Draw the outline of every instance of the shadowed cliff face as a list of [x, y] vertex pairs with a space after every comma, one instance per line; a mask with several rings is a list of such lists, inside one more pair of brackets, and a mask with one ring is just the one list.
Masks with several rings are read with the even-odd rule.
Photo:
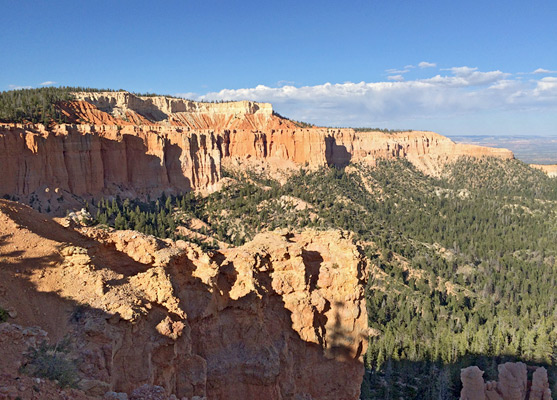
[[121, 193], [130, 196], [148, 193], [155, 195], [163, 191], [177, 193], [193, 190], [210, 191], [219, 189], [222, 165], [239, 165], [260, 161], [275, 170], [292, 170], [304, 165], [314, 169], [326, 165], [345, 166], [351, 162], [364, 162], [374, 165], [377, 159], [405, 157], [425, 173], [437, 175], [443, 166], [461, 156], [513, 158], [511, 151], [455, 143], [443, 136], [430, 132], [403, 132], [390, 134], [379, 132], [356, 132], [352, 129], [298, 128], [293, 122], [273, 114], [271, 105], [246, 101], [212, 104], [161, 97], [138, 97], [126, 92], [109, 93], [77, 93], [78, 101], [59, 104], [60, 109], [72, 124], [52, 125], [47, 128], [41, 125], [21, 125], [7, 124], [0, 126], [0, 158], [4, 172], [0, 178], [0, 195], [37, 196], [56, 190], [80, 196], [95, 196]]
[[[20, 204], [0, 200], [0, 305], [18, 312], [10, 324], [41, 327], [53, 341], [67, 334], [74, 338], [74, 355], [80, 359], [79, 375], [88, 394], [102, 395], [109, 390], [129, 392], [144, 384], [164, 386], [166, 393], [188, 398], [199, 396], [215, 399], [358, 399], [363, 370], [361, 356], [366, 350], [368, 333], [364, 289], [368, 273], [367, 264], [360, 248], [338, 231], [323, 232], [309, 231], [293, 236], [266, 232], [244, 246], [207, 255], [194, 245], [159, 240], [130, 231], [109, 232], [86, 227], [78, 231], [63, 227]], [[21, 352], [10, 345], [5, 352], [10, 356], [0, 360], [0, 372], [14, 375]], [[26, 302], [19, 301], [24, 291]]]

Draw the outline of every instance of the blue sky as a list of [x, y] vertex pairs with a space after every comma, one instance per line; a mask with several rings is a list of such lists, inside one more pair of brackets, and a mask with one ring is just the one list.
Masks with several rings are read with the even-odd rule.
[[183, 95], [195, 99], [249, 99], [272, 102], [278, 112], [294, 119], [332, 126], [364, 126], [434, 130], [447, 135], [484, 134], [530, 134], [557, 135], [557, 5], [556, 1], [388, 1], [218, 1], [49, 1], [30, 1], [0, 0], [3, 17], [0, 50], [3, 60], [0, 69], [0, 90], [45, 84], [86, 86]]

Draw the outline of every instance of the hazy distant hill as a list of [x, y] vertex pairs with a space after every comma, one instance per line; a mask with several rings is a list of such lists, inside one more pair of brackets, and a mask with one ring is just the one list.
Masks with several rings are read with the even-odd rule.
[[458, 143], [465, 143], [493, 147], [502, 147], [513, 151], [515, 157], [526, 163], [541, 164], [553, 164], [557, 163], [557, 136], [493, 136], [471, 135], [469, 136], [451, 136], [450, 138]]

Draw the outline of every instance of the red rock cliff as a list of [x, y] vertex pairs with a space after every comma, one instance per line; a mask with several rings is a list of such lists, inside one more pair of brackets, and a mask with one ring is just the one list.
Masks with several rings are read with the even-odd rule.
[[5, 124], [0, 127], [0, 157], [3, 173], [0, 177], [0, 194], [24, 196], [55, 189], [78, 195], [95, 195], [121, 192], [133, 194], [197, 190], [214, 190], [221, 177], [221, 164], [259, 161], [278, 168], [295, 167], [305, 164], [312, 168], [329, 164], [344, 165], [350, 162], [364, 161], [372, 164], [379, 158], [405, 157], [426, 173], [437, 174], [442, 166], [460, 156], [513, 158], [511, 151], [455, 143], [447, 138], [432, 132], [405, 132], [389, 134], [380, 132], [357, 132], [351, 129], [299, 128], [292, 122], [274, 114], [270, 104], [249, 102], [203, 103], [164, 97], [139, 97], [126, 92], [77, 93], [78, 100], [58, 105], [70, 124], [52, 125], [47, 128], [41, 125], [23, 125]]

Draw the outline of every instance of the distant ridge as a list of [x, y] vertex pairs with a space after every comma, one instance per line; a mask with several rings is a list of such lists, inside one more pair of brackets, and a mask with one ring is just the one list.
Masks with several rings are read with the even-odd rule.
[[98, 196], [116, 194], [135, 196], [162, 193], [181, 193], [193, 190], [210, 192], [221, 188], [222, 167], [243, 168], [265, 168], [280, 175], [304, 166], [314, 168], [329, 165], [343, 167], [352, 162], [362, 162], [372, 165], [379, 159], [405, 158], [426, 174], [439, 175], [444, 165], [462, 157], [483, 157], [514, 158], [510, 150], [455, 143], [449, 139], [436, 133], [423, 131], [393, 132], [362, 131], [316, 127], [300, 127], [298, 123], [277, 115], [270, 104], [247, 101], [219, 103], [204, 103], [162, 96], [139, 96], [123, 91], [109, 92], [87, 91], [70, 93], [72, 100], [60, 100], [53, 103], [54, 113], [68, 123], [5, 123], [0, 126], [0, 158], [5, 161], [5, 173], [0, 176], [0, 194], [24, 198], [61, 196], [53, 193], [68, 193], [79, 196]]
[[456, 143], [467, 143], [495, 147], [502, 147], [510, 149], [515, 155], [515, 157], [526, 163], [539, 164], [557, 164], [557, 136], [525, 135], [516, 136], [516, 135], [511, 136], [503, 135], [499, 136], [487, 135], [467, 135], [465, 136], [450, 136]]

